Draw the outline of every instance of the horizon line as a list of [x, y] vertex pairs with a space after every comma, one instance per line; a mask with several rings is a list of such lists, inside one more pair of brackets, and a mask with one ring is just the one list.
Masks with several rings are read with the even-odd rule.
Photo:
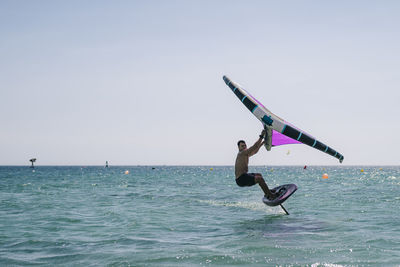
[[[177, 164], [143, 164], [125, 165], [121, 165], [115, 164], [117, 165], [108, 165], [108, 168], [113, 167], [145, 167], [149, 166], [154, 167], [154, 166], [163, 167], [173, 167], [177, 166], [182, 167], [220, 167], [227, 167], [231, 166], [234, 167], [234, 165], [220, 165], [218, 164], [214, 165], [210, 165], [198, 164], [200, 165], [184, 164], [181, 165]], [[393, 167], [400, 166], [400, 164], [396, 165], [388, 164], [376, 164], [378, 165], [365, 164], [343, 165], [344, 164], [330, 165], [325, 165], [321, 164], [321, 165], [315, 164], [317, 165], [311, 164], [310, 165], [304, 164], [283, 164], [281, 165], [251, 165], [248, 167], [253, 167], [276, 166], [338, 166], [342, 167], [363, 166], [372, 166], [370, 167], [379, 166], [387, 166], [387, 167], [391, 166]], [[102, 167], [106, 168], [106, 165], [77, 165], [73, 164], [69, 165], [68, 164], [64, 165], [36, 165], [33, 167], [91, 167]], [[26, 167], [31, 168], [31, 165], [1, 165], [0, 163], [0, 167]]]

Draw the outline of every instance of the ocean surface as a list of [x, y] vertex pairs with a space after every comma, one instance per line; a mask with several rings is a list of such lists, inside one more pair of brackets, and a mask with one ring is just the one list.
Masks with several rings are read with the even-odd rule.
[[[283, 204], [291, 215], [286, 215], [280, 207], [269, 207], [260, 202], [263, 194], [258, 186], [240, 188], [235, 184], [232, 166], [181, 166], [71, 167], [39, 166], [35, 168], [1, 166], [0, 171], [0, 266], [400, 266], [400, 167], [360, 167], [334, 167], [310, 166], [305, 170], [300, 166], [250, 166], [250, 171], [262, 173], [270, 187], [288, 183], [296, 183], [299, 189]], [[321, 178], [324, 173], [329, 175], [328, 179]]]

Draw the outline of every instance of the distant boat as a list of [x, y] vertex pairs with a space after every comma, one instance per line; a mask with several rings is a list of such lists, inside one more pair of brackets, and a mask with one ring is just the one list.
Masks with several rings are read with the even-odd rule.
[[109, 166], [108, 165], [108, 161], [106, 161], [106, 166], [104, 167], [108, 168]]
[[29, 160], [31, 163], [31, 164], [30, 168], [34, 168], [34, 162], [36, 162], [36, 158], [33, 158]]

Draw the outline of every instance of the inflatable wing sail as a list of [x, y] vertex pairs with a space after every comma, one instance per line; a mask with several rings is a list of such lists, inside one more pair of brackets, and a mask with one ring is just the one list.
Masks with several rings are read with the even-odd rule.
[[337, 158], [341, 164], [344, 158], [345, 157], [330, 147], [317, 140], [313, 137], [280, 118], [266, 108], [256, 99], [236, 83], [231, 80], [227, 77], [223, 76], [225, 82], [239, 99], [264, 125], [272, 128], [272, 146], [277, 146], [287, 144], [303, 143]]

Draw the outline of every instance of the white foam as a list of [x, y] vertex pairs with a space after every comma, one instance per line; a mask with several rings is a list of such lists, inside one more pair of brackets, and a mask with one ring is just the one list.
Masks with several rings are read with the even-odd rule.
[[204, 203], [209, 204], [213, 206], [217, 206], [234, 207], [243, 208], [256, 211], [259, 211], [271, 213], [281, 213], [279, 209], [272, 208], [267, 206], [260, 201], [260, 202], [243, 201], [235, 202], [222, 201], [214, 200], [199, 200], [200, 203]]
[[344, 265], [335, 264], [325, 263], [315, 263], [310, 265], [312, 266], [310, 267], [316, 267], [320, 266], [329, 267], [343, 267]]

